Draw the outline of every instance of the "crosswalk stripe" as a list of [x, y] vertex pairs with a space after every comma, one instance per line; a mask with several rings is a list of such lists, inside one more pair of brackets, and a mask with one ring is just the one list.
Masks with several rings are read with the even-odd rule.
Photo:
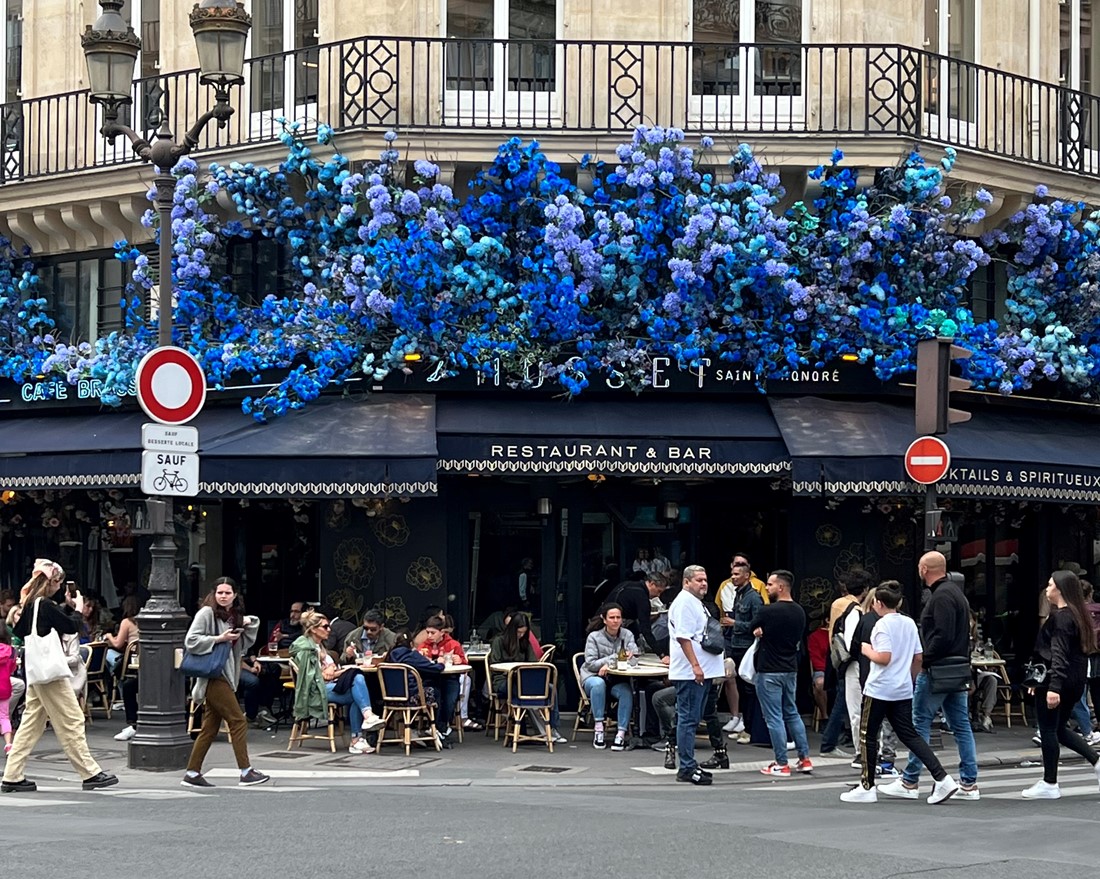
[[[1039, 765], [1028, 767], [1004, 767], [979, 773], [978, 784], [984, 798], [986, 791], [1003, 788], [1020, 790], [1042, 777], [1042, 769]], [[764, 791], [787, 790], [795, 791], [820, 790], [850, 786], [858, 782], [860, 778], [853, 772], [851, 778], [809, 782], [796, 778], [775, 780], [746, 788], [751, 791]], [[1089, 791], [1100, 792], [1095, 780], [1094, 770], [1085, 763], [1059, 767], [1059, 775], [1064, 781], [1079, 782]], [[922, 776], [925, 783], [922, 787], [922, 793], [927, 794], [930, 790], [927, 778]], [[880, 778], [876, 784], [889, 783]], [[1063, 786], [1063, 796], [1067, 789]], [[1015, 796], [1010, 793], [1002, 796]]]
[[[1093, 784], [1070, 787], [1068, 787], [1063, 784], [1059, 785], [1062, 798], [1071, 797], [1096, 796], [1100, 796], [1100, 789], [1094, 781]], [[1023, 799], [1020, 792], [1025, 788], [1021, 787], [1018, 790], [992, 793], [987, 796], [991, 799]], [[984, 791], [983, 792], [983, 798], [986, 798]]]
[[[420, 770], [412, 769], [390, 770], [315, 770], [271, 769], [264, 772], [276, 780], [309, 779], [387, 779], [420, 778]], [[208, 778], [237, 779], [240, 771], [232, 769], [211, 769], [203, 774]]]

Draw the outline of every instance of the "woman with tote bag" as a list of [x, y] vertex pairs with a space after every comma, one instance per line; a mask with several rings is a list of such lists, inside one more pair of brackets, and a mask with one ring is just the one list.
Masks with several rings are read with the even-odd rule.
[[61, 641], [62, 636], [77, 634], [77, 623], [62, 612], [54, 599], [64, 590], [64, 573], [60, 566], [47, 559], [36, 559], [30, 579], [21, 592], [23, 612], [13, 632], [24, 639], [24, 665], [27, 681], [25, 712], [6, 762], [0, 792], [7, 793], [36, 791], [36, 783], [25, 778], [25, 767], [31, 752], [41, 737], [49, 720], [61, 745], [73, 766], [81, 777], [83, 790], [94, 790], [118, 784], [118, 777], [102, 771], [89, 752], [84, 729], [84, 716], [72, 687], [72, 675]]

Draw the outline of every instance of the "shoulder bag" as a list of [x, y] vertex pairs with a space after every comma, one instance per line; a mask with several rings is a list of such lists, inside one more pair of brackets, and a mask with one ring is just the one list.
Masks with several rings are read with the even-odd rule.
[[1023, 667], [1024, 677], [1020, 684], [1025, 690], [1042, 688], [1048, 686], [1049, 682], [1049, 670], [1045, 663], [1038, 661], [1030, 661]]
[[701, 643], [702, 648], [707, 652], [713, 654], [724, 654], [725, 650], [725, 636], [722, 628], [718, 620], [711, 616], [709, 612], [705, 611], [706, 615], [706, 623]]
[[39, 605], [43, 599], [39, 598], [34, 601], [33, 617], [30, 634], [26, 637], [24, 645], [24, 665], [27, 685], [37, 685], [70, 678], [72, 673], [58, 634], [52, 630], [45, 636], [38, 635], [38, 619]]
[[[217, 678], [223, 674], [225, 666], [229, 659], [231, 647], [228, 641], [218, 641], [210, 652], [203, 654], [197, 654], [185, 649], [183, 659], [179, 667], [181, 672], [190, 677], [211, 679]], [[215, 619], [214, 625], [216, 634], [217, 624]]]
[[941, 659], [933, 665], [926, 668], [930, 681], [930, 689], [932, 693], [939, 694], [958, 692], [968, 690], [972, 680], [972, 671], [969, 657], [948, 656]]

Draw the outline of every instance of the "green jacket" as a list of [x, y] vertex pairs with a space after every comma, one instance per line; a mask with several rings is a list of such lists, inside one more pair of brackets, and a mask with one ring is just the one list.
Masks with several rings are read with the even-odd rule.
[[295, 690], [293, 716], [297, 720], [312, 718], [327, 720], [328, 714], [328, 700], [325, 682], [322, 675], [317, 643], [307, 636], [301, 635], [289, 646], [290, 656], [298, 670], [295, 682]]

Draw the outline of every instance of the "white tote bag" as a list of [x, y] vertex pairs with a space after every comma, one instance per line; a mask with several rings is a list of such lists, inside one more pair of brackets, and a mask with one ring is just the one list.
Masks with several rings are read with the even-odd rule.
[[749, 684], [754, 683], [757, 673], [755, 662], [755, 658], [759, 641], [757, 637], [745, 654], [740, 663], [738, 669], [738, 675]]
[[52, 630], [45, 636], [38, 635], [37, 617], [41, 598], [35, 600], [31, 630], [24, 642], [24, 665], [27, 685], [43, 684], [58, 680], [71, 678], [72, 673], [58, 634]]

